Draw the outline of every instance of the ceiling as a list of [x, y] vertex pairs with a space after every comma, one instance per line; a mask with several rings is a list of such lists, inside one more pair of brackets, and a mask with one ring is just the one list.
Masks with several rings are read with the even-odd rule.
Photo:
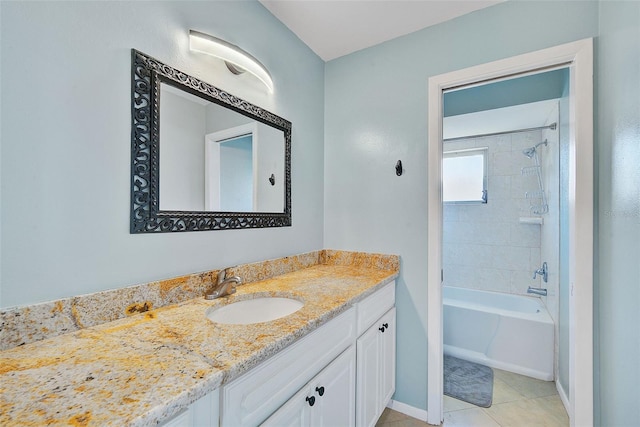
[[266, 8], [292, 31], [322, 59], [328, 61], [383, 42], [457, 17], [499, 3], [505, 0], [258, 0]]

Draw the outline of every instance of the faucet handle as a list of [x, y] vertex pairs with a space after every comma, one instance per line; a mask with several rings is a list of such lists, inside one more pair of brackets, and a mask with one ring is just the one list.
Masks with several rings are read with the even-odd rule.
[[217, 283], [218, 285], [222, 283], [224, 280], [226, 276], [226, 271], [224, 268], [220, 270], [217, 275]]
[[536, 279], [537, 275], [541, 275], [544, 282], [548, 282], [548, 266], [547, 262], [543, 262], [542, 267], [535, 270], [533, 275], [533, 279]]

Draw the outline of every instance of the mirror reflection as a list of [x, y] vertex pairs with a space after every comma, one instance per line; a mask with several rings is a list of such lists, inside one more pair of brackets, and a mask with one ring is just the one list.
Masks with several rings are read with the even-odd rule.
[[163, 82], [160, 86], [159, 208], [163, 211], [259, 212], [283, 212], [285, 208], [285, 136], [282, 130], [269, 126], [254, 119], [179, 89]]

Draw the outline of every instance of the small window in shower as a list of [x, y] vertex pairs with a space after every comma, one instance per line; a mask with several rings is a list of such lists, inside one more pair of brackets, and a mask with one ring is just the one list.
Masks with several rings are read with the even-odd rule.
[[444, 152], [443, 155], [443, 201], [446, 203], [487, 203], [487, 147], [477, 148]]

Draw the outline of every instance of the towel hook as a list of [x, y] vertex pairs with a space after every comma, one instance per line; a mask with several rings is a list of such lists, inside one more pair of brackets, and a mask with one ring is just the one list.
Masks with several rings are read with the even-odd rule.
[[403, 169], [401, 160], [398, 160], [395, 166], [396, 174], [397, 176], [401, 176], [403, 173]]
[[273, 172], [269, 178], [269, 181], [273, 187], [275, 184], [275, 174], [274, 176]]

